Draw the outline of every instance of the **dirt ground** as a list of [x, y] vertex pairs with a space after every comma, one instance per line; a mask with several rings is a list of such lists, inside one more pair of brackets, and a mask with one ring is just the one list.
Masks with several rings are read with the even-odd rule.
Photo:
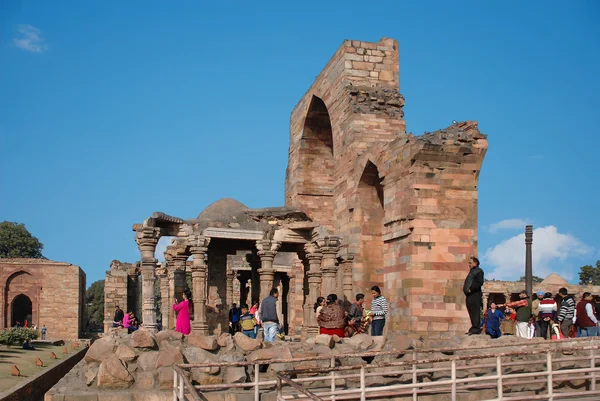
[[[64, 360], [66, 356], [62, 353], [65, 346], [56, 346], [48, 344], [34, 344], [36, 350], [24, 350], [20, 347], [15, 345], [9, 348], [0, 344], [0, 393], [5, 391], [35, 375], [53, 365], [58, 361]], [[11, 376], [11, 367], [16, 364], [21, 373], [20, 377]], [[45, 367], [38, 367], [35, 362], [38, 357], [43, 361]], [[50, 359], [50, 352], [54, 352], [58, 359]], [[69, 350], [69, 355], [76, 351]]]

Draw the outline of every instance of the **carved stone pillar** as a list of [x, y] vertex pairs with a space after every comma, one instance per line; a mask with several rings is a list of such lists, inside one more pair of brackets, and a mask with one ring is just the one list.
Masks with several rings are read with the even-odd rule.
[[304, 314], [303, 337], [312, 337], [318, 334], [318, 326], [314, 309], [314, 304], [319, 296], [321, 295], [321, 284], [322, 274], [320, 269], [323, 255], [313, 243], [305, 245], [306, 257], [308, 260], [309, 268], [306, 273], [308, 282], [309, 290], [304, 302], [303, 309]]
[[229, 310], [234, 302], [236, 302], [234, 299], [234, 287], [233, 283], [236, 276], [236, 271], [232, 269], [231, 269], [227, 271], [226, 280], [226, 296], [227, 310]]
[[488, 301], [489, 293], [485, 292], [483, 292], [482, 295], [482, 300], [483, 310], [485, 311], [488, 307]]
[[208, 276], [206, 259], [210, 238], [198, 235], [191, 235], [188, 239], [188, 243], [190, 251], [193, 257], [192, 272], [193, 301], [194, 303], [194, 320], [192, 323], [192, 330], [193, 334], [208, 335], [207, 312], [206, 304], [207, 300], [207, 276]]
[[156, 331], [156, 315], [154, 291], [155, 271], [157, 261], [154, 257], [155, 249], [161, 234], [161, 229], [154, 227], [142, 227], [135, 230], [136, 233], [135, 238], [141, 253], [142, 296], [142, 316], [143, 326], [150, 331]]
[[156, 270], [156, 273], [160, 281], [160, 292], [161, 304], [160, 302], [161, 320], [163, 329], [167, 329], [170, 315], [174, 314], [172, 310], [171, 304], [169, 301], [169, 285], [167, 264], [165, 263], [159, 266]]
[[325, 296], [331, 293], [339, 294], [342, 290], [337, 287], [337, 274], [338, 266], [336, 262], [336, 258], [341, 242], [339, 238], [334, 236], [330, 237], [326, 237], [316, 241], [320, 251], [323, 255], [321, 264], [322, 278], [322, 288], [321, 293]]
[[343, 287], [342, 289], [344, 297], [348, 303], [352, 303], [355, 299], [355, 294], [353, 294], [353, 278], [352, 273], [354, 257], [354, 254], [348, 253], [343, 254], [345, 255], [340, 255], [339, 258], [342, 267], [343, 279]]
[[256, 246], [258, 250], [258, 255], [261, 262], [261, 268], [258, 269], [260, 284], [260, 301], [261, 301], [268, 296], [273, 286], [274, 280], [274, 276], [273, 261], [281, 245], [281, 242], [268, 240], [261, 240], [256, 242]]

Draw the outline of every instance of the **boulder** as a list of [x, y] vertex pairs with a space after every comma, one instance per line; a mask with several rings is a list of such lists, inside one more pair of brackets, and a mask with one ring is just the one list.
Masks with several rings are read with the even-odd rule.
[[250, 352], [261, 348], [261, 342], [257, 340], [251, 338], [247, 336], [240, 332], [237, 332], [233, 337], [236, 346], [245, 352]]
[[138, 357], [137, 362], [137, 366], [139, 370], [144, 371], [154, 371], [156, 367], [159, 354], [159, 351], [150, 351], [148, 352], [144, 352]]
[[386, 337], [384, 336], [374, 336], [376, 337], [372, 337], [373, 341], [373, 343], [367, 350], [370, 352], [377, 352], [382, 351], [386, 344]]
[[174, 364], [184, 364], [184, 359], [183, 355], [179, 349], [174, 347], [165, 347], [159, 351], [158, 356], [156, 363], [156, 369], [163, 367], [170, 367]]
[[333, 336], [332, 336], [335, 343], [340, 343], [342, 340], [339, 336], [334, 334]]
[[96, 380], [98, 373], [99, 369], [99, 365], [98, 362], [93, 362], [86, 365], [85, 370], [86, 385], [91, 386]]
[[95, 361], [102, 362], [109, 357], [112, 356], [116, 346], [116, 343], [114, 339], [110, 337], [104, 337], [100, 339], [95, 341], [88, 350], [85, 356], [85, 361], [89, 363]]
[[230, 342], [230, 341], [232, 338], [231, 334], [227, 333], [223, 333], [217, 338], [217, 342], [220, 347], [226, 347]]
[[234, 342], [232, 337], [231, 334], [227, 333], [222, 333], [217, 339], [217, 343], [221, 348], [221, 350], [228, 351], [234, 348], [235, 348]]
[[409, 336], [398, 336], [387, 341], [393, 350], [402, 351], [416, 347], [421, 347], [423, 342]]
[[284, 346], [274, 347], [260, 349], [253, 351], [248, 355], [246, 359], [252, 362], [258, 360], [269, 360], [288, 359], [293, 357], [288, 347]]
[[242, 383], [246, 382], [246, 371], [244, 367], [226, 367], [224, 375], [224, 382], [232, 384], [233, 383]]
[[214, 351], [218, 349], [217, 337], [213, 336], [192, 335], [187, 336], [187, 343], [192, 346], [199, 347], [205, 350]]
[[128, 346], [124, 344], [120, 344], [117, 348], [115, 352], [115, 355], [120, 359], [126, 362], [130, 362], [134, 360], [136, 357], [135, 350]]
[[373, 343], [373, 337], [366, 334], [357, 334], [352, 337], [343, 339], [343, 343], [351, 346], [357, 351], [362, 352], [366, 351]]
[[154, 372], [140, 372], [136, 374], [135, 385], [137, 389], [145, 390], [154, 388], [156, 383], [156, 378]]
[[159, 388], [164, 390], [165, 389], [172, 389], [173, 387], [173, 382], [174, 372], [172, 368], [172, 367], [163, 366], [158, 369], [158, 376]]
[[335, 344], [335, 341], [333, 337], [333, 336], [326, 334], [322, 334], [315, 336], [314, 341], [315, 345], [323, 345], [328, 347], [332, 349]]
[[113, 355], [100, 364], [97, 376], [97, 386], [105, 388], [130, 388], [134, 381], [133, 376], [128, 372], [126, 364], [115, 356]]
[[133, 348], [145, 348], [154, 349], [157, 345], [155, 336], [152, 332], [143, 329], [139, 329], [134, 332], [132, 336], [133, 340]]
[[224, 362], [240, 362], [245, 361], [245, 356], [243, 352], [236, 349], [222, 354], [219, 354], [218, 359], [219, 361]]
[[201, 348], [188, 346], [183, 346], [181, 351], [186, 360], [190, 363], [218, 362], [218, 358], [213, 354]]
[[183, 341], [184, 336], [183, 335], [183, 334], [174, 330], [163, 330], [156, 334], [156, 341], [160, 342], [165, 340], [172, 341]]
[[191, 380], [196, 383], [201, 385], [218, 384], [223, 384], [223, 378], [219, 376], [215, 376], [206, 374], [200, 369], [191, 369]]

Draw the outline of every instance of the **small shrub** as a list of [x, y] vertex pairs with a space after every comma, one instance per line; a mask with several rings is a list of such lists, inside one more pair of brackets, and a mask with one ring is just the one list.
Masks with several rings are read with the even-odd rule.
[[7, 329], [0, 332], [0, 343], [8, 346], [16, 344], [20, 345], [27, 340], [34, 340], [39, 337], [39, 333], [37, 330], [30, 328], [18, 328], [14, 327], [14, 328]]

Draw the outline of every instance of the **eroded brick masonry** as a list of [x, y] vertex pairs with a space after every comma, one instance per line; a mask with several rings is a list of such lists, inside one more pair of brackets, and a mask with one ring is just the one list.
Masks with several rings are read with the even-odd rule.
[[477, 219], [478, 177], [488, 144], [485, 136], [479, 132], [476, 122], [470, 121], [454, 124], [447, 128], [418, 137], [407, 134], [403, 111], [404, 101], [399, 85], [399, 46], [395, 40], [384, 38], [377, 43], [345, 41], [291, 113], [290, 148], [286, 182], [286, 205], [303, 209], [311, 219], [325, 226], [343, 238], [349, 253], [353, 254], [352, 286], [355, 292], [367, 292], [372, 285], [379, 285], [390, 302], [391, 328], [421, 332], [464, 332], [467, 319], [461, 287], [468, 268], [467, 257], [477, 254]]
[[39, 259], [0, 259], [0, 291], [2, 295], [2, 306], [0, 310], [0, 321], [3, 327], [13, 327], [18, 320], [22, 325], [27, 319], [29, 328], [36, 324], [40, 329], [44, 324], [47, 329], [48, 339], [79, 339], [84, 329], [84, 319], [86, 275], [80, 267], [68, 263]]

